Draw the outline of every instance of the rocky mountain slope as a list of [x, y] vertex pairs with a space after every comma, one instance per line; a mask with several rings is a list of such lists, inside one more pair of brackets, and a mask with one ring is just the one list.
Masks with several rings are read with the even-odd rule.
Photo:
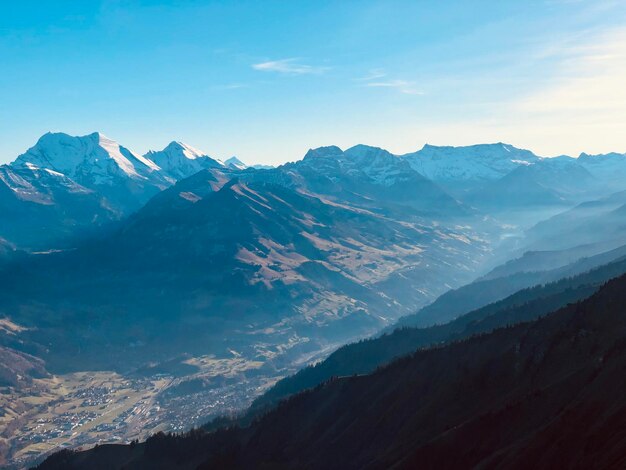
[[[25, 333], [23, 339], [35, 345], [53, 344], [42, 352], [52, 368], [84, 367], [105, 361], [99, 367], [126, 367], [150, 359], [165, 358], [183, 352], [226, 354], [229, 348], [254, 356], [272, 358], [289, 343], [292, 355], [376, 331], [399, 315], [412, 311], [446, 289], [471, 277], [477, 263], [490, 252], [479, 227], [459, 229], [433, 225], [416, 214], [410, 199], [404, 211], [383, 205], [376, 211], [352, 204], [335, 202], [332, 195], [308, 194], [305, 188], [254, 180], [254, 175], [233, 178], [221, 170], [206, 170], [161, 193], [111, 235], [68, 252], [38, 256], [5, 268], [0, 274], [0, 309], [21, 324], [38, 327]], [[57, 325], [72, 325], [70, 331]]]

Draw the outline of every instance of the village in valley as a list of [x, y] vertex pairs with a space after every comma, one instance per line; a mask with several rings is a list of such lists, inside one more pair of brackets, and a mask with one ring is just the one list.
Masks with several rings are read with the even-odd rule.
[[97, 444], [112, 443], [127, 443], [135, 439], [141, 440], [157, 432], [183, 432], [207, 422], [227, 410], [239, 410], [249, 404], [251, 397], [277, 380], [253, 373], [263, 364], [238, 358], [221, 359], [205, 356], [186, 360], [198, 372], [182, 377], [162, 372], [139, 376], [123, 376], [114, 372], [102, 371], [83, 372], [33, 379], [31, 385], [18, 391], [10, 387], [0, 387], [0, 444], [5, 464], [11, 462], [11, 468], [21, 468], [37, 461], [42, 457], [62, 448], [90, 447]]

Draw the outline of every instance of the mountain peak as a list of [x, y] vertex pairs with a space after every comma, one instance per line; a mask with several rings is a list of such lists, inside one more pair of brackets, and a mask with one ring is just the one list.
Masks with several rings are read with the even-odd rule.
[[363, 158], [388, 157], [396, 157], [388, 151], [379, 147], [371, 146], [362, 144], [358, 144], [344, 151], [346, 156], [352, 157]]
[[149, 151], [144, 157], [150, 160], [157, 164], [168, 176], [177, 180], [188, 177], [204, 169], [223, 167], [224, 163], [218, 160], [212, 158], [205, 153], [180, 141], [171, 141], [162, 151]]
[[233, 156], [223, 162], [225, 165], [233, 169], [242, 170], [248, 168], [246, 167], [248, 166], [235, 156]]
[[205, 153], [191, 146], [179, 141], [171, 141], [163, 150], [163, 152], [172, 153], [178, 153], [182, 154], [185, 158], [192, 159], [209, 156]]
[[111, 140], [102, 133], [98, 131], [95, 131], [84, 137], [88, 137], [93, 138], [99, 140], [103, 139], [110, 140]]
[[55, 133], [49, 132], [40, 137], [34, 146], [18, 157], [12, 165], [16, 167], [26, 167], [29, 163], [39, 168], [52, 170], [62, 173], [79, 182], [83, 181], [90, 181], [99, 184], [110, 184], [113, 178], [122, 176], [134, 179], [145, 179], [147, 175], [159, 169], [153, 162], [138, 155], [123, 147], [113, 140], [98, 132], [82, 136], [73, 136], [63, 133]]
[[342, 156], [344, 153], [339, 147], [335, 146], [323, 146], [313, 149], [309, 149], [305, 155], [304, 159], [312, 158], [327, 157], [331, 156], [335, 157], [338, 156]]

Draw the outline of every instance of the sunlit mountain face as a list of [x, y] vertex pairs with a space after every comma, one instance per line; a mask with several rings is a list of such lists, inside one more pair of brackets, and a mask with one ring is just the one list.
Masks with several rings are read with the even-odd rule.
[[[81, 137], [48, 133], [12, 163], [0, 167], [0, 202], [5, 216], [0, 227], [0, 346], [3, 407], [8, 410], [5, 461], [19, 467], [59, 448], [140, 439], [159, 431], [186, 431], [200, 425], [200, 446], [186, 456], [197, 464], [227, 457], [232, 465], [257, 465], [266, 455], [247, 441], [257, 431], [273, 437], [279, 422], [267, 421], [263, 429], [252, 426], [258, 416], [287, 413], [281, 401], [316, 387], [324, 397], [332, 377], [380, 373], [377, 369], [422, 349], [443, 346], [513, 325], [533, 321], [597, 293], [605, 282], [626, 272], [626, 238], [620, 215], [626, 190], [615, 176], [626, 169], [624, 155], [544, 158], [506, 144], [426, 148], [400, 156], [379, 148], [360, 145], [344, 150], [334, 145], [310, 150], [301, 160], [279, 166], [258, 168], [233, 158], [224, 162], [180, 141], [141, 156], [97, 132]], [[213, 452], [212, 433], [226, 425], [248, 430], [227, 436], [227, 446], [245, 446], [241, 459]], [[89, 467], [95, 454], [55, 454], [44, 468]], [[132, 465], [152, 465], [151, 440], [132, 455]], [[360, 454], [357, 434], [353, 458], [375, 463], [391, 446]], [[123, 447], [110, 453], [112, 467], [124, 465]], [[304, 456], [284, 454], [276, 461], [289, 467]], [[312, 466], [336, 457], [330, 446]], [[388, 393], [393, 394], [403, 373], [389, 379]], [[187, 436], [167, 445], [186, 445]], [[505, 385], [518, 392], [514, 379]]]

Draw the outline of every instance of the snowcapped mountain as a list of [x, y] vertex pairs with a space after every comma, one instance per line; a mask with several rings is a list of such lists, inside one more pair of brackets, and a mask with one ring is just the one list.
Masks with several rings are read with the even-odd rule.
[[[361, 145], [344, 150], [333, 145], [309, 150], [302, 160], [261, 171], [229, 158], [224, 164], [184, 144], [174, 141], [163, 150], [139, 156], [99, 134], [75, 138], [50, 133], [12, 164], [0, 168], [0, 236], [20, 248], [47, 253], [10, 255], [13, 246], [0, 242], [0, 257], [3, 249], [20, 265], [0, 264], [0, 312], [9, 312], [25, 329], [19, 339], [44, 359], [51, 371], [83, 370], [87, 367], [121, 371], [190, 354], [194, 356], [241, 357], [261, 365], [260, 375], [312, 357], [341, 343], [378, 330], [402, 314], [413, 312], [446, 290], [474, 278], [480, 265], [490, 258], [518, 220], [505, 227], [488, 215], [521, 207], [538, 214], [542, 204], [558, 205], [561, 211], [586, 194], [601, 181], [574, 158], [545, 159], [503, 143], [459, 148], [427, 146], [414, 154], [398, 156], [379, 148]], [[97, 230], [97, 237], [86, 237], [77, 244], [56, 245], [89, 228]], [[116, 221], [113, 230], [103, 231], [100, 221]], [[624, 211], [610, 214], [619, 229]], [[451, 191], [464, 186], [462, 197]], [[58, 252], [49, 248], [74, 248]]]
[[156, 163], [131, 151], [100, 133], [96, 132], [85, 136], [72, 136], [62, 133], [48, 133], [41, 137], [36, 144], [25, 153], [19, 156], [10, 166], [16, 169], [22, 169], [31, 166], [59, 173], [85, 188], [89, 189], [106, 199], [108, 205], [123, 214], [128, 214], [138, 209], [153, 196], [175, 182], [175, 180], [163, 172]]
[[36, 144], [25, 153], [19, 156], [11, 166], [16, 167], [25, 167], [30, 164], [40, 168], [56, 171], [87, 187], [103, 185], [116, 185], [120, 178], [141, 181], [152, 182], [156, 185], [160, 184], [166, 186], [168, 182], [159, 171], [159, 166], [152, 161], [142, 156], [136, 154], [100, 133], [96, 132], [85, 136], [72, 136], [62, 133], [48, 133], [41, 137]]
[[332, 180], [337, 180], [342, 175], [357, 179], [366, 180], [374, 184], [382, 186], [390, 186], [410, 179], [418, 175], [410, 166], [383, 149], [361, 145], [344, 151], [335, 146], [323, 147], [309, 150], [302, 161], [294, 163], [291, 168], [304, 167], [316, 170]]
[[310, 149], [302, 160], [283, 165], [275, 169], [249, 175], [244, 172], [239, 178], [251, 178], [269, 181], [278, 181], [282, 184], [288, 185], [308, 194], [318, 194], [336, 201], [349, 202], [369, 209], [379, 210], [383, 202], [387, 208], [398, 207], [410, 208], [424, 215], [434, 215], [447, 217], [463, 215], [467, 209], [437, 185], [416, 171], [405, 161], [382, 149], [360, 145], [344, 151], [338, 147], [332, 146]]
[[[207, 190], [217, 190], [236, 175], [241, 181], [278, 183], [308, 194], [316, 194], [340, 203], [346, 202], [375, 211], [400, 207], [410, 207], [424, 216], [446, 217], [467, 214], [469, 205], [491, 213], [529, 204], [567, 205], [578, 202], [585, 196], [597, 197], [623, 188], [626, 177], [626, 154], [591, 155], [583, 154], [577, 159], [562, 157], [546, 159], [504, 143], [476, 145], [465, 147], [439, 147], [427, 145], [417, 152], [399, 156], [377, 147], [357, 145], [345, 151], [335, 146], [311, 149], [302, 160], [262, 171], [246, 165], [234, 156], [223, 163], [186, 144], [175, 141], [159, 151], [151, 151], [142, 157], [100, 133], [76, 137], [61, 133], [47, 133], [31, 148], [0, 171], [0, 190], [7, 213], [23, 213], [23, 217], [5, 218], [5, 229], [0, 224], [0, 234], [21, 248], [44, 248], [51, 233], [57, 241], [62, 234], [119, 219], [141, 208], [148, 200], [176, 182], [208, 169], [214, 172], [199, 177], [203, 188], [197, 195], [193, 190], [180, 192], [190, 201], [203, 197]], [[52, 230], [44, 230], [28, 221], [38, 218]], [[17, 239], [33, 229], [40, 234]], [[45, 216], [41, 215], [44, 206], [50, 206]], [[34, 218], [29, 213], [41, 214]]]
[[[420, 151], [399, 156], [410, 164], [414, 169], [463, 200], [474, 197], [479, 192], [490, 193], [493, 198], [492, 205], [497, 203], [497, 192], [504, 191], [511, 197], [515, 191], [519, 192], [514, 202], [518, 205], [523, 204], [525, 199], [535, 198], [538, 203], [545, 197], [553, 202], [558, 200], [570, 202], [586, 196], [599, 196], [602, 191], [598, 186], [602, 186], [605, 193], [626, 189], [626, 154], [613, 153], [602, 155], [589, 155], [584, 153], [578, 158], [563, 156], [548, 158], [540, 157], [528, 150], [520, 149], [508, 144], [497, 143], [457, 147], [425, 145]], [[526, 198], [522, 193], [527, 192]]]
[[527, 150], [520, 149], [504, 143], [484, 144], [460, 147], [440, 146], [425, 145], [421, 150], [400, 156], [405, 160], [416, 170], [428, 178], [436, 182], [473, 181], [479, 181], [494, 180], [500, 178], [517, 167], [536, 162], [539, 158], [533, 153]]
[[626, 155], [614, 154], [591, 156], [583, 154], [578, 158], [563, 156], [547, 158], [538, 156], [531, 152], [504, 143], [475, 145], [466, 147], [439, 147], [427, 145], [419, 151], [398, 157], [408, 162], [412, 168], [441, 186], [446, 191], [464, 203], [479, 210], [495, 216], [503, 222], [519, 226], [531, 226], [543, 217], [547, 217], [583, 201], [598, 198], [626, 188]]
[[234, 156], [225, 161], [224, 164], [232, 169], [241, 170], [248, 168], [248, 166], [236, 157]]
[[74, 235], [120, 219], [143, 206], [149, 199], [174, 183], [205, 168], [224, 167], [222, 163], [185, 144], [173, 142], [160, 152], [151, 152], [145, 156], [140, 156], [100, 133], [96, 132], [83, 136], [72, 136], [62, 133], [46, 133], [35, 144], [12, 163], [0, 167], [0, 203], [4, 216], [0, 222], [0, 237], [5, 237], [20, 248], [42, 250], [64, 246], [63, 238], [72, 239]]
[[[451, 285], [458, 285], [473, 276], [473, 269], [490, 253], [489, 236], [481, 216], [477, 218], [435, 184], [414, 170], [407, 162], [383, 150], [359, 145], [345, 152], [335, 146], [310, 150], [303, 160], [267, 170], [214, 167], [201, 170], [152, 197], [143, 207], [118, 223], [117, 229], [70, 251], [29, 258], [20, 276], [0, 271], [0, 311], [29, 311], [19, 320], [28, 325], [40, 324], [41, 307], [19, 310], [23, 302], [39, 302], [62, 324], [71, 324], [73, 338], [87, 338], [81, 357], [101, 357], [103, 367], [127, 367], [128, 345], [143, 343], [130, 354], [135, 362], [182, 351], [227, 353], [227, 346], [249, 357], [281, 361], [377, 330], [399, 314], [414, 311]], [[49, 366], [80, 362], [74, 348], [65, 341], [68, 330], [34, 329], [28, 339], [36, 344], [55, 344], [47, 356]], [[120, 355], [101, 355], [102, 348]], [[139, 337], [129, 337], [128, 331], [141, 332]]]
[[225, 164], [219, 160], [212, 158], [206, 154], [188, 145], [181, 142], [173, 141], [161, 151], [150, 151], [144, 155], [144, 159], [154, 162], [164, 172], [171, 178], [175, 180], [186, 178], [203, 169], [224, 167]]

